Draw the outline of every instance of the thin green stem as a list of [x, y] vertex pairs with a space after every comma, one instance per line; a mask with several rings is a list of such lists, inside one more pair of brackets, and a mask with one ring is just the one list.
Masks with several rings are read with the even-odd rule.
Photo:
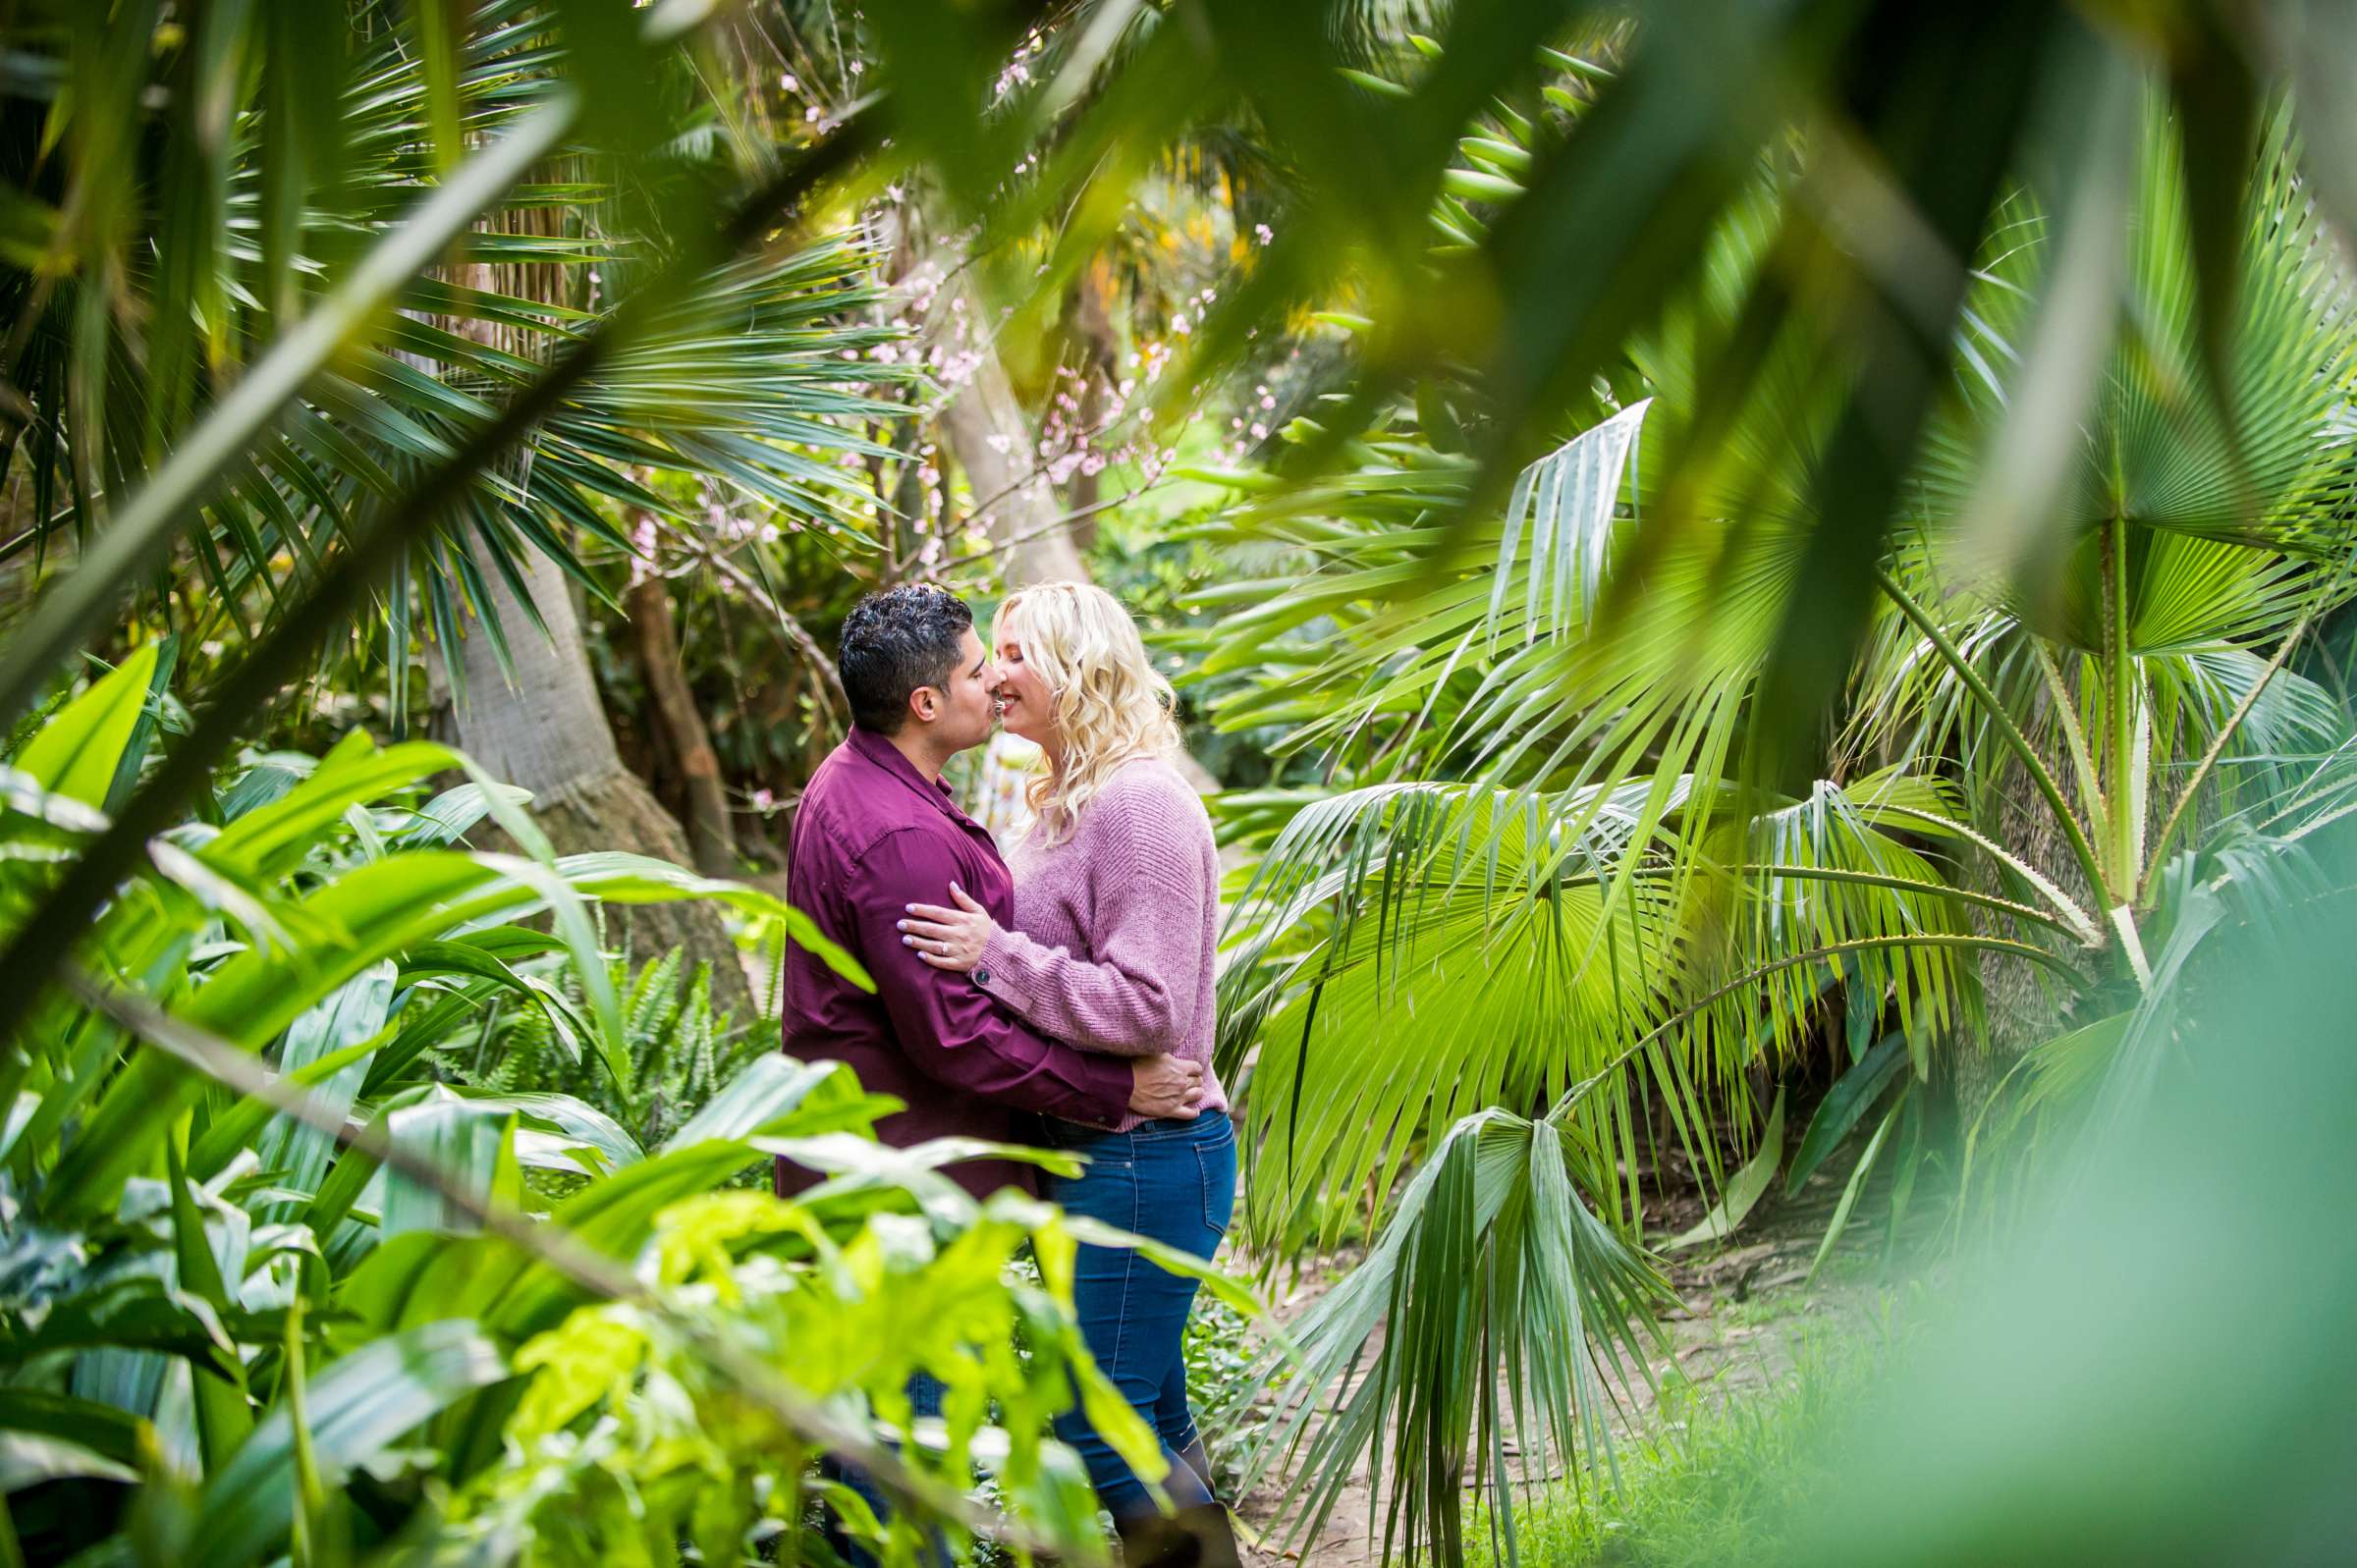
[[[1735, 868], [1736, 874], [1836, 882], [1917, 892], [1930, 897], [1951, 899], [2015, 915], [2074, 937], [2082, 934], [2076, 925], [2035, 906], [1997, 895], [1942, 884], [1878, 873], [1780, 863], [1745, 863]], [[1565, 889], [1602, 886], [1609, 880], [1606, 874], [1588, 873], [1562, 879], [1556, 886]], [[1612, 875], [1658, 881], [1676, 873], [1640, 867]]]
[[2193, 799], [2287, 657], [2309, 627], [2322, 602], [2321, 596], [2302, 615], [2205, 751], [2172, 805], [2151, 846], [2139, 905], [2148, 905], [2154, 894], [2158, 872]]
[[1885, 801], [1876, 808], [1884, 815], [1912, 820], [1925, 830], [1958, 838], [1975, 845], [2048, 899], [2074, 933], [2090, 946], [2102, 944], [2102, 929], [2096, 918], [2078, 906], [2050, 878], [1967, 823], [1919, 808]]
[[2127, 526], [2115, 515], [2105, 522], [2104, 569], [2109, 734], [2107, 820], [2111, 860], [2110, 886], [2123, 890], [2122, 896], [2132, 896], [2139, 877], [2135, 850], [2143, 793], [2130, 774], [2137, 766], [2133, 736], [2137, 694], [2134, 667], [2128, 651], [2126, 572]]
[[296, 1479], [290, 1553], [294, 1568], [312, 1568], [320, 1559], [319, 1525], [325, 1514], [325, 1493], [313, 1444], [307, 1396], [301, 1297], [299, 1293], [290, 1305], [285, 1327], [284, 1350], [284, 1379], [286, 1404], [292, 1437]]
[[2027, 640], [2047, 685], [2091, 815], [2102, 815], [2108, 810], [2099, 774], [2078, 718], [2074, 701], [2062, 679], [2060, 670], [2043, 638], [2029, 632]]
[[2033, 905], [1970, 890], [1889, 875], [1841, 869], [1764, 863], [1745, 865], [1739, 869], [1745, 873], [1879, 887], [1950, 899], [2014, 915], [2069, 935], [2079, 935], [2070, 923]]
[[2002, 739], [2019, 761], [2052, 810], [2088, 883], [2106, 905], [2111, 901], [2110, 883], [2083, 826], [2070, 809], [2057, 782], [1982, 676], [1971, 665], [1954, 642], [1891, 572], [1887, 565], [1876, 566], [1877, 581], [1901, 612], [1927, 638], [1980, 705]]

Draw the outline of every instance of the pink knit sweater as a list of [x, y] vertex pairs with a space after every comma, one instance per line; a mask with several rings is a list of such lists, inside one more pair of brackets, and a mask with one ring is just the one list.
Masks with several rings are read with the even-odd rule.
[[[1082, 809], [1071, 838], [1046, 846], [1036, 824], [1007, 855], [1015, 883], [1014, 928], [992, 937], [972, 977], [1041, 1032], [1083, 1049], [1125, 1056], [1166, 1053], [1204, 1064], [1206, 1108], [1227, 1109], [1227, 1098], [1210, 1070], [1216, 1033], [1214, 977], [1218, 921], [1218, 863], [1209, 817], [1199, 797], [1176, 768], [1156, 758], [1126, 762]], [[1143, 1120], [1132, 1113], [1120, 1124], [1126, 1131]]]

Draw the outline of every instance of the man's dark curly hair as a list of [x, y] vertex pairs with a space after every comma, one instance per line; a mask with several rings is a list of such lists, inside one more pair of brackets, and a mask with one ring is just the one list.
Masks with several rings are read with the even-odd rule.
[[974, 622], [969, 606], [954, 595], [931, 584], [908, 583], [868, 594], [856, 604], [844, 623], [839, 652], [840, 673], [855, 725], [882, 734], [897, 733], [907, 717], [909, 696], [921, 685], [945, 689], [960, 651], [960, 636]]

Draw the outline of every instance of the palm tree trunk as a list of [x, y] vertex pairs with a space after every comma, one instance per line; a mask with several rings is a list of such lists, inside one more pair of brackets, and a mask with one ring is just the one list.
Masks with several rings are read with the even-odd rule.
[[[489, 573], [485, 617], [496, 617], [508, 641], [515, 676], [511, 685], [481, 626], [472, 627], [459, 649], [454, 714], [460, 746], [495, 776], [530, 791], [534, 818], [559, 854], [617, 849], [691, 866], [696, 863], [680, 826], [622, 762], [591, 672], [580, 626], [561, 568], [535, 552], [522, 566], [525, 584], [547, 631], [544, 636], [499, 576]], [[737, 950], [716, 908], [692, 901], [615, 911], [630, 921], [629, 945], [642, 961], [674, 946], [686, 946], [690, 959], [711, 961], [714, 1004], [748, 1022], [756, 1013]]]
[[[2039, 964], [2001, 953], [1983, 953], [1979, 961], [1988, 1023], [1986, 1051], [1968, 1044], [1951, 1054], [1957, 1108], [1967, 1124], [1980, 1112], [2003, 1078], [2027, 1052], [2064, 1031], [2064, 1010], [2071, 999], [2058, 990], [2054, 976]], [[1982, 825], [1993, 838], [2086, 908], [2098, 905], [2066, 838], [2019, 761], [2007, 761], [1994, 795], [1994, 821]], [[1964, 884], [1976, 891], [2016, 897], [2023, 893], [1990, 856], [1975, 853], [1965, 867]], [[2049, 745], [2038, 746], [2050, 770], [2061, 777], [2070, 764]]]
[[[526, 552], [521, 573], [545, 634], [499, 573], [485, 573], [487, 601], [474, 607], [478, 618], [497, 618], [515, 670], [512, 683], [479, 624], [442, 656], [456, 661], [453, 711], [460, 746], [495, 776], [530, 791], [537, 822], [559, 853], [617, 850], [657, 857], [686, 868], [698, 864], [680, 826], [622, 761], [589, 664], [577, 615], [563, 570], [539, 552]], [[678, 946], [711, 964], [714, 1004], [748, 1022], [758, 1014], [737, 949], [715, 906], [700, 900], [615, 911], [629, 922], [630, 945], [641, 960]], [[559, 269], [468, 264], [458, 270], [464, 286], [527, 298], [561, 301], [568, 286]], [[532, 350], [487, 322], [451, 322], [453, 328], [515, 353]], [[562, 214], [537, 209], [504, 215], [516, 226], [560, 222]]]

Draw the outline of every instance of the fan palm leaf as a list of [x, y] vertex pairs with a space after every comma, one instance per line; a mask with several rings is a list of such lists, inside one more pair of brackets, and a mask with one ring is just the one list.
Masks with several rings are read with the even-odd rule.
[[[1421, 1144], [1426, 1165], [1391, 1207], [1370, 1268], [1398, 1271], [1503, 1210], [1468, 1209], [1452, 1165], [1498, 1120], [1552, 1103], [1581, 1215], [1636, 1244], [1647, 1104], [1716, 1171], [1709, 1119], [1751, 1125], [1745, 1067], [1800, 1050], [1821, 1030], [1830, 991], [1893, 1024], [1927, 1073], [1930, 1051], [1980, 1032], [1977, 959], [2001, 952], [2089, 994], [2156, 980], [2139, 943], [2133, 900], [2165, 844], [2154, 831], [2169, 784], [2232, 813], [2298, 796], [2311, 813], [2346, 798], [2315, 768], [2345, 751], [2348, 716], [2323, 689], [2282, 668], [2285, 641], [2347, 589], [2314, 560], [2336, 547], [2348, 471], [2334, 411], [2347, 398], [2352, 336], [2331, 255], [2282, 178], [2291, 161], [2279, 124], [2259, 157], [2229, 377], [2229, 417], [2190, 392], [2205, 351], [2194, 319], [2173, 129], [2153, 112], [2133, 233], [2139, 259], [2109, 393], [2092, 406], [2058, 590], [2040, 603], [2001, 570], [1973, 569], [1962, 527], [2006, 416], [2048, 242], [2025, 197], [1974, 276], [1949, 392], [1908, 485], [1910, 518], [1870, 569], [1881, 587], [1869, 638], [1851, 671], [1831, 775], [1781, 791], [1751, 768], [1758, 709], [1820, 539], [1820, 495], [1841, 406], [1799, 344], [1772, 340], [1759, 386], [1695, 470], [1654, 460], [1596, 474], [1574, 515], [1528, 519], [1599, 426], [1521, 478], [1495, 521], [1452, 530], [1445, 512], [1478, 493], [1469, 463], [1372, 442], [1360, 456], [1372, 484], [1345, 478], [1245, 502], [1229, 537], [1281, 544], [1312, 563], [1303, 593], [1256, 612], [1260, 645], [1310, 655], [1222, 713], [1223, 723], [1295, 718], [1294, 743], [1323, 749], [1347, 784], [1304, 808], [1267, 850], [1234, 916], [1229, 1060], [1256, 1045], [1249, 1220], [1263, 1236], [1291, 1235], [1364, 1190], [1379, 1204]], [[1326, 1379], [1303, 1388], [1286, 1430], [1307, 1457], [1294, 1475], [1313, 1515], [1343, 1468], [1381, 1443], [1409, 1458], [1386, 1536], [1452, 1522], [1467, 1433], [1506, 1415], [1500, 1366], [1477, 1347], [1533, 1342], [1479, 1269], [1432, 1304], [1391, 1288], [1335, 1293], [1300, 1326]], [[1773, 229], [1747, 208], [1713, 248], [1707, 283], [1634, 353], [1645, 445], [1681, 452], [1708, 402], [1707, 350], [1765, 267]], [[1991, 827], [2012, 768], [2025, 768], [2077, 852], [2074, 876], [2038, 865]], [[1395, 1351], [1371, 1333], [1387, 1310], [1422, 1316]], [[1601, 1330], [1545, 1352], [1562, 1380]], [[1999, 868], [2001, 892], [1964, 876], [1969, 860]], [[1670, 534], [1643, 532], [1647, 515], [1673, 514]]]
[[[312, 291], [342, 268], [325, 260], [376, 247], [406, 217], [406, 197], [433, 187], [442, 159], [421, 136], [427, 99], [447, 87], [464, 140], [497, 142], [538, 111], [569, 127], [566, 33], [534, 8], [503, 1], [476, 10], [445, 82], [401, 33], [336, 29], [339, 192], [315, 191], [272, 248], [254, 243], [255, 211], [280, 196], [268, 101], [236, 102], [225, 137], [216, 245], [172, 227], [179, 210], [167, 203], [116, 272], [56, 286], [34, 268], [0, 278], [0, 300], [26, 327], [21, 375], [40, 440], [15, 443], [6, 455], [30, 464], [36, 507], [0, 558], [99, 532], [98, 495], [137, 492], [147, 462], [217, 404], [211, 386], [315, 303]], [[521, 602], [521, 552], [539, 549], [573, 569], [576, 533], [630, 550], [607, 503], [674, 517], [673, 505], [629, 475], [631, 468], [691, 472], [832, 530], [847, 482], [836, 456], [867, 445], [851, 430], [890, 408], [860, 389], [905, 373], [867, 359], [889, 334], [868, 324], [873, 257], [841, 236], [797, 249], [719, 263], [535, 426], [523, 451], [476, 478], [458, 513], [411, 551], [387, 613], [389, 655], [407, 661], [412, 604], [445, 639], [497, 574]], [[544, 148], [523, 181], [475, 198], [513, 213], [577, 211], [580, 222], [461, 227], [438, 274], [405, 267], [388, 298], [337, 325], [333, 358], [218, 476], [188, 556], [213, 591], [199, 634], [243, 631], [248, 605], [270, 619], [289, 571], [315, 571], [365, 506], [392, 502], [491, 419], [494, 406], [601, 326], [619, 282], [661, 234], [604, 226], [642, 219], [644, 203], [627, 213], [622, 169], [578, 132]], [[194, 292], [217, 304], [201, 309], [182, 298], [181, 256], [202, 254], [213, 276]], [[204, 322], [211, 376], [198, 375], [175, 325], [192, 315]], [[543, 273], [540, 299], [509, 297], [467, 282]], [[685, 77], [672, 61], [654, 98], [684, 98]], [[58, 473], [88, 476], [55, 496]]]

